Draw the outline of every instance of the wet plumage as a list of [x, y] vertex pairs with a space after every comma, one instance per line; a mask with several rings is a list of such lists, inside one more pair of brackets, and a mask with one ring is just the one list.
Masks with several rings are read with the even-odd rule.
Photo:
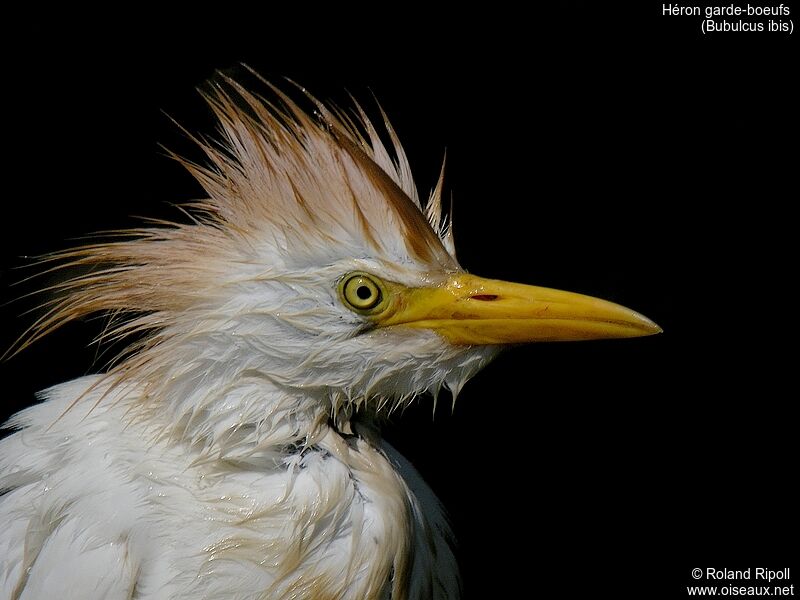
[[187, 206], [188, 223], [159, 223], [93, 244], [43, 257], [43, 267], [58, 272], [66, 265], [83, 273], [54, 286], [44, 314], [23, 337], [17, 351], [71, 320], [100, 312], [111, 316], [104, 341], [133, 340], [122, 356], [103, 374], [80, 378], [41, 393], [44, 402], [13, 416], [9, 426], [20, 430], [0, 442], [0, 520], [8, 525], [0, 534], [0, 597], [29, 599], [57, 593], [65, 598], [457, 599], [459, 586], [449, 529], [435, 496], [409, 463], [380, 437], [380, 416], [424, 393], [456, 392], [507, 343], [645, 335], [659, 331], [652, 322], [628, 309], [580, 295], [479, 278], [465, 273], [456, 259], [451, 228], [441, 214], [441, 179], [426, 203], [420, 201], [405, 155], [387, 120], [384, 124], [390, 149], [360, 107], [349, 113], [332, 110], [310, 98], [315, 114], [309, 114], [272, 86], [269, 102], [226, 79], [207, 96], [220, 125], [217, 141], [196, 140], [207, 156], [203, 165], [179, 159], [204, 187], [208, 199]]

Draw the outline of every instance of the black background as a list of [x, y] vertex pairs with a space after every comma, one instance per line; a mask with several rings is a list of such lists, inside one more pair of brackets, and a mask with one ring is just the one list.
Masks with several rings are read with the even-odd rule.
[[[194, 89], [222, 68], [235, 74], [242, 60], [273, 81], [287, 75], [320, 97], [347, 105], [347, 90], [369, 105], [372, 92], [382, 102], [405, 146], [423, 194], [435, 183], [443, 152], [447, 148], [447, 187], [454, 195], [456, 239], [461, 265], [477, 274], [588, 293], [625, 304], [649, 316], [665, 328], [661, 336], [635, 340], [529, 346], [507, 352], [465, 386], [452, 415], [446, 399], [432, 420], [430, 400], [424, 398], [395, 420], [386, 435], [416, 464], [453, 516], [467, 598], [529, 596], [685, 597], [691, 568], [794, 567], [785, 549], [797, 532], [797, 495], [789, 490], [797, 475], [795, 357], [795, 221], [788, 213], [796, 199], [797, 139], [795, 35], [746, 33], [701, 35], [698, 19], [661, 16], [661, 3], [563, 2], [530, 11], [485, 5], [443, 11], [395, 6], [383, 17], [376, 6], [346, 15], [339, 8], [257, 11], [232, 3], [182, 13], [21, 15], [7, 21], [3, 71], [5, 173], [1, 281], [4, 301], [19, 295], [20, 257], [55, 250], [92, 231], [136, 225], [133, 215], [178, 217], [166, 203], [195, 199], [200, 189], [157, 145], [194, 153], [164, 111], [192, 131], [213, 132], [213, 120]], [[71, 325], [0, 367], [5, 415], [31, 402], [34, 391], [91, 371], [96, 350], [85, 345], [101, 324], [92, 322]], [[2, 307], [1, 346], [7, 348], [31, 320], [18, 314], [33, 303], [24, 301]]]

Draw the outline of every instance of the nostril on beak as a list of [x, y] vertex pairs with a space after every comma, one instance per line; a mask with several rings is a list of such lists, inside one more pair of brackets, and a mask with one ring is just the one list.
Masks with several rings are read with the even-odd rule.
[[476, 294], [478, 295], [473, 295], [469, 297], [471, 299], [481, 301], [491, 301], [495, 300], [499, 297], [498, 296], [493, 294]]

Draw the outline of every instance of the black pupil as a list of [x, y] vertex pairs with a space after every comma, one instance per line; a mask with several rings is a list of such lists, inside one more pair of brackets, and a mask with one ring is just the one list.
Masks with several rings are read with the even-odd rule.
[[359, 299], [363, 300], [367, 300], [372, 296], [372, 292], [370, 288], [364, 285], [362, 285], [357, 288], [356, 293]]

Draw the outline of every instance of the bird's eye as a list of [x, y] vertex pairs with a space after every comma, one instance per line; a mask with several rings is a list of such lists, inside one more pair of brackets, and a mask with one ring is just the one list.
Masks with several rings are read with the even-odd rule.
[[346, 305], [352, 310], [363, 314], [375, 312], [375, 309], [382, 306], [384, 296], [381, 283], [374, 277], [365, 273], [351, 273], [344, 277], [339, 287], [341, 296]]

